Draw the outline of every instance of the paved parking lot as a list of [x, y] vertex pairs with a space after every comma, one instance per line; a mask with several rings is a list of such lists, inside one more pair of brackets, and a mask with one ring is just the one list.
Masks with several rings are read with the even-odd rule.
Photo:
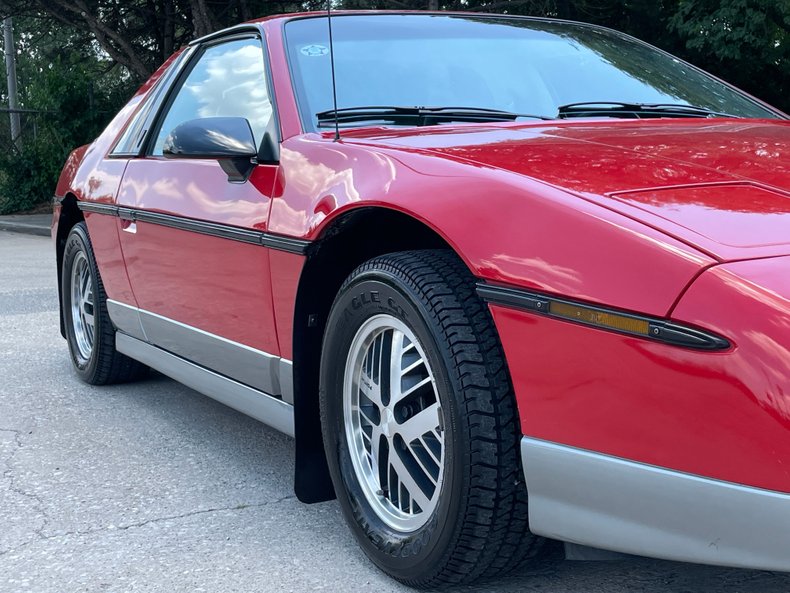
[[[232, 410], [160, 376], [137, 384], [97, 389], [80, 383], [71, 372], [65, 343], [59, 336], [54, 266], [49, 239], [0, 231], [0, 495], [0, 593], [34, 592], [208, 592], [407, 591], [378, 572], [359, 551], [343, 523], [336, 504], [302, 505], [292, 496], [293, 441]], [[761, 593], [790, 591], [790, 576], [639, 559], [604, 562], [568, 562], [555, 555], [504, 580], [464, 591], [585, 593], [658, 592], [708, 593], [719, 592]]]

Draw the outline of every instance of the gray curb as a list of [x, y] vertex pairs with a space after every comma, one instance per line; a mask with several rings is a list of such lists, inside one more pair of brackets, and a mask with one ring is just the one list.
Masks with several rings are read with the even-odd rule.
[[0, 220], [0, 230], [2, 230], [26, 234], [50, 237], [50, 228], [47, 226], [14, 221], [8, 221]]

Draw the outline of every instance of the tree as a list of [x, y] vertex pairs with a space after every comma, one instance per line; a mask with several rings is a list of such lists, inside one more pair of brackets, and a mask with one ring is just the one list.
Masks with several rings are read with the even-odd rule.
[[175, 50], [193, 39], [253, 17], [282, 12], [289, 12], [315, 8], [322, 2], [271, 2], [260, 0], [233, 0], [226, 2], [207, 0], [133, 0], [129, 2], [118, 2], [114, 0], [1, 0], [0, 12], [4, 16], [20, 16], [36, 20], [41, 29], [68, 29], [81, 38], [86, 45], [96, 44], [113, 62], [122, 66], [138, 81], [145, 79]]
[[720, 75], [724, 78], [790, 111], [790, 0], [680, 0], [676, 10], [669, 20], [670, 29], [679, 35], [690, 55], [692, 60]]
[[66, 28], [39, 30], [38, 21], [21, 18], [15, 21], [16, 44], [21, 107], [32, 112], [22, 113], [22, 129], [24, 141], [20, 147], [11, 143], [11, 136], [6, 128], [7, 118], [0, 118], [0, 214], [27, 209], [49, 199], [65, 158], [72, 149], [93, 139], [106, 124], [107, 120], [127, 99], [137, 85], [123, 68], [112, 68], [110, 60], [90, 44], [83, 45], [81, 36]]

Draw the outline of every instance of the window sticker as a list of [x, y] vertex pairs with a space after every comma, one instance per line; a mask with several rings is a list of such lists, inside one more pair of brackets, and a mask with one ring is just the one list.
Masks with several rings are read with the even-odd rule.
[[329, 53], [329, 48], [323, 45], [312, 44], [302, 47], [300, 51], [304, 55], [310, 57], [318, 57], [326, 55]]

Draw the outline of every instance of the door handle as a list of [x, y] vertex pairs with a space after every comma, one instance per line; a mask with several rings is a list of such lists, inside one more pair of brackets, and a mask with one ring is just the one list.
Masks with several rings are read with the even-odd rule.
[[121, 222], [121, 230], [128, 233], [136, 234], [137, 229], [136, 222], [132, 220], [121, 219], [120, 224]]

